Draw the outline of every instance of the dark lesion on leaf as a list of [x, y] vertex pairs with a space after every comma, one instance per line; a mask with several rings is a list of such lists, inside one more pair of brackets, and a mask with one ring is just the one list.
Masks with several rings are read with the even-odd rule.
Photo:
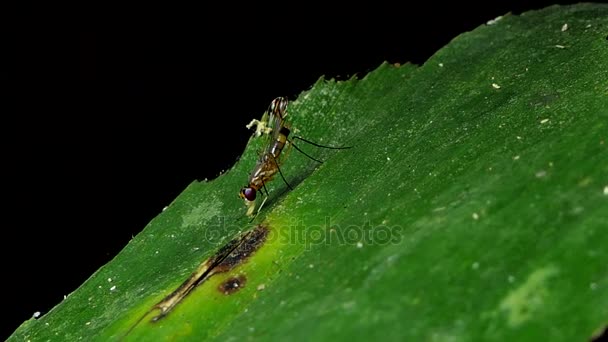
[[[171, 311], [191, 293], [193, 289], [202, 284], [214, 275], [228, 272], [243, 263], [263, 245], [269, 232], [269, 228], [265, 225], [260, 224], [250, 231], [241, 234], [220, 248], [214, 255], [202, 262], [196, 270], [179, 287], [149, 310], [128, 330], [124, 336], [127, 336], [136, 326], [153, 312], [158, 312], [149, 321], [156, 322], [167, 316]], [[222, 293], [230, 294], [236, 292], [240, 287], [244, 286], [246, 279], [244, 275], [241, 275], [231, 278], [224, 282], [219, 286]]]
[[259, 224], [256, 228], [248, 232], [238, 240], [238, 247], [230, 249], [231, 251], [226, 257], [221, 260], [214, 270], [214, 274], [226, 272], [247, 260], [251, 255], [261, 247], [266, 240], [269, 231], [267, 227]]
[[230, 295], [238, 291], [245, 286], [247, 279], [245, 275], [241, 274], [235, 277], [231, 277], [223, 282], [218, 286], [218, 290], [223, 294]]

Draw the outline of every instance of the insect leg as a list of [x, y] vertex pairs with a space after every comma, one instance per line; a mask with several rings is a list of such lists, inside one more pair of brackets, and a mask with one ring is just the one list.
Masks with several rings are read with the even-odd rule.
[[314, 158], [306, 153], [294, 144], [293, 141], [289, 140], [288, 140], [293, 147], [301, 153], [308, 157], [309, 158], [319, 163], [323, 163], [323, 162], [315, 158]]
[[274, 162], [281, 177], [290, 190], [294, 190], [293, 189], [289, 183], [286, 180], [275, 158], [272, 154], [268, 154], [274, 159]]
[[270, 196], [269, 195], [269, 193], [265, 185], [265, 182], [262, 181], [263, 188], [266, 193], [266, 197]]
[[[249, 222], [250, 223], [254, 221], [257, 217], [259, 214], [266, 201], [269, 197], [268, 191], [266, 187], [264, 182], [262, 182], [263, 188], [264, 189], [262, 192], [263, 195], [265, 190], [266, 193], [262, 202], [258, 208], [255, 215], [253, 216]], [[251, 208], [253, 212], [253, 207], [251, 207]], [[249, 214], [248, 216], [250, 216]]]
[[260, 206], [259, 206], [255, 216], [254, 217], [251, 221], [256, 218], [259, 214], [266, 201], [269, 197], [270, 196], [265, 196]]
[[306, 139], [298, 136], [293, 136], [294, 139], [296, 139], [300, 140], [317, 147], [331, 149], [348, 149], [352, 148], [352, 146], [340, 147], [328, 146], [319, 144]]

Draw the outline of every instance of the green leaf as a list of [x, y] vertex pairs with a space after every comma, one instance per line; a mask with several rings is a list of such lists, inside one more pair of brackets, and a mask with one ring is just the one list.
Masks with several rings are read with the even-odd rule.
[[[269, 184], [270, 198], [254, 223], [249, 223], [243, 202], [236, 196], [254, 166], [264, 139], [252, 139], [240, 161], [230, 171], [211, 182], [193, 183], [113, 260], [41, 319], [26, 321], [9, 340], [182, 340], [331, 340], [367, 340], [375, 338], [394, 340], [588, 340], [608, 324], [608, 49], [608, 5], [582, 4], [568, 7], [555, 7], [504, 18], [459, 36], [420, 67], [383, 65], [362, 79], [342, 82], [321, 80], [288, 107], [288, 119], [296, 134], [325, 145], [354, 147], [349, 150], [330, 150], [299, 144], [307, 153], [326, 162], [320, 165], [292, 149], [280, 169], [295, 190], [289, 190], [279, 177]], [[193, 271], [235, 237], [257, 226], [267, 234], [242, 262], [208, 277], [160, 320], [151, 323], [151, 308], [183, 283]], [[238, 280], [238, 290], [228, 290]]]

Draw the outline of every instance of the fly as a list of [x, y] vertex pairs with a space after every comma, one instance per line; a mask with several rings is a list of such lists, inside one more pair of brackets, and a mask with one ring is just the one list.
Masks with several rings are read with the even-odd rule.
[[[294, 190], [286, 180], [280, 168], [282, 161], [282, 152], [287, 143], [309, 158], [319, 163], [323, 162], [312, 157], [297, 147], [289, 137], [291, 131], [287, 126], [285, 120], [288, 101], [285, 97], [278, 97], [272, 101], [267, 111], [264, 116], [267, 120], [258, 121], [254, 120], [247, 128], [257, 124], [255, 135], [268, 134], [269, 138], [268, 142], [249, 178], [248, 184], [240, 190], [239, 196], [244, 199], [247, 207], [247, 215], [254, 218], [253, 213], [255, 209], [255, 203], [257, 192], [263, 189], [266, 195], [256, 214], [260, 211], [268, 197], [268, 191], [265, 185], [272, 180], [277, 173], [279, 174], [289, 189]], [[351, 147], [334, 147], [321, 145], [297, 136], [292, 137], [318, 147], [333, 149], [347, 149]]]

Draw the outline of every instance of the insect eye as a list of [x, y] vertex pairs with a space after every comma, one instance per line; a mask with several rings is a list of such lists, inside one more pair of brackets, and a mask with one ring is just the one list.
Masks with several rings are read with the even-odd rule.
[[249, 201], [254, 201], [256, 198], [256, 190], [252, 188], [248, 187], [246, 188], [242, 188], [240, 193], [241, 197], [246, 199]]

